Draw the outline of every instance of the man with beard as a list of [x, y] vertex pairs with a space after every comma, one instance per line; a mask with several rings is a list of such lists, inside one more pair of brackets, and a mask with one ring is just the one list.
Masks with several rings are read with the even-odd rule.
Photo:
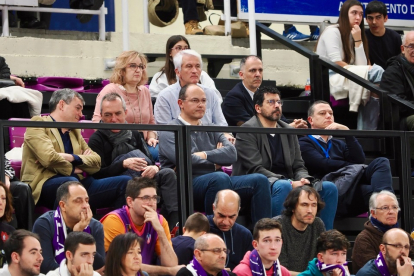
[[51, 270], [58, 268], [61, 263], [65, 258], [65, 254], [64, 245], [67, 235], [72, 232], [86, 232], [91, 234], [94, 238], [96, 242], [96, 254], [94, 258], [93, 266], [95, 270], [101, 269], [105, 263], [104, 234], [103, 227], [101, 223], [93, 218], [91, 209], [89, 203], [89, 197], [87, 192], [80, 182], [70, 181], [61, 185], [58, 189], [56, 195], [56, 199], [59, 204], [56, 210], [50, 211], [45, 213], [36, 220], [33, 228], [33, 232], [39, 235], [43, 251], [44, 261], [41, 267], [42, 273], [47, 273]]
[[[252, 132], [250, 133], [239, 133], [236, 140], [237, 160], [233, 165], [233, 175], [242, 175], [256, 173], [260, 173], [266, 176], [271, 187], [272, 205], [272, 215], [276, 216], [281, 214], [284, 200], [293, 188], [317, 182], [313, 177], [309, 175], [302, 159], [297, 136], [296, 135], [276, 134], [264, 134]], [[280, 93], [276, 88], [270, 87], [263, 87], [256, 92], [253, 98], [256, 115], [246, 122], [242, 127], [283, 128], [290, 128], [290, 126], [280, 120], [283, 103], [280, 98]], [[319, 183], [319, 192], [327, 206], [320, 215], [325, 224], [325, 227], [329, 230], [333, 228], [333, 223], [337, 207], [338, 193], [336, 186], [330, 182]]]
[[[234, 86], [226, 95], [223, 102], [223, 113], [229, 126], [240, 126], [255, 115], [255, 110], [253, 102], [253, 97], [255, 93], [259, 88], [262, 83], [263, 77], [263, 63], [259, 56], [251, 55], [241, 59], [239, 75], [242, 81]], [[295, 119], [290, 125], [296, 128], [308, 128], [307, 123], [302, 119]], [[281, 121], [287, 122], [287, 120], [282, 113]]]
[[26, 230], [20, 229], [13, 232], [13, 233], [6, 242], [4, 247], [6, 260], [8, 265], [3, 267], [3, 269], [0, 273], [0, 276], [28, 276], [45, 275], [40, 273], [40, 267], [43, 260], [42, 253], [42, 249], [39, 241], [39, 237], [35, 234]]
[[379, 247], [380, 251], [376, 259], [373, 259], [367, 262], [359, 271], [355, 276], [377, 276], [388, 275], [411, 276], [414, 272], [411, 260], [408, 256], [410, 248], [410, 243], [409, 234], [401, 229], [395, 228], [390, 230], [389, 230], [384, 234], [382, 242]]
[[320, 218], [316, 218], [316, 214], [320, 212], [325, 206], [318, 193], [312, 188], [306, 185], [304, 185], [293, 189], [287, 197], [284, 203], [285, 211], [284, 209], [283, 214], [274, 218], [282, 224], [283, 233], [282, 234], [283, 246], [279, 258], [280, 263], [288, 269], [292, 276], [297, 275], [301, 272], [306, 270], [308, 263], [317, 255], [317, 239], [321, 233], [325, 231], [324, 225]]

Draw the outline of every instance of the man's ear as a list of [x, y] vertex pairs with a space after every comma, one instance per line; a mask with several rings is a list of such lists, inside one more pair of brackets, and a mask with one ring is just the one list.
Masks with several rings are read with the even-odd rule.
[[197, 257], [195, 258], [199, 260], [201, 256], [201, 251], [197, 249], [194, 249], [194, 256]]
[[240, 79], [244, 80], [242, 79], [244, 79], [244, 75], [242, 71], [239, 71], [239, 74], [238, 72]]
[[317, 259], [321, 262], [325, 262], [323, 260], [323, 253], [319, 252], [317, 255]]
[[66, 210], [66, 205], [64, 201], [59, 201], [59, 204], [58, 204], [60, 208], [60, 209], [62, 212]]
[[383, 255], [385, 255], [385, 251], [386, 251], [385, 245], [381, 243], [379, 247], [381, 253], [382, 251]]
[[66, 259], [68, 260], [68, 261], [73, 259], [73, 255], [72, 254], [69, 250], [65, 252]]
[[132, 206], [133, 199], [132, 198], [128, 196], [126, 199], [126, 200], [127, 205], [130, 209]]
[[307, 119], [307, 121], [310, 123], [308, 124], [312, 124], [312, 118], [310, 115]]
[[11, 261], [14, 263], [19, 263], [20, 261], [20, 257], [18, 253], [16, 252], [12, 252], [11, 255]]
[[175, 72], [178, 77], [180, 74], [179, 70], [178, 69], [177, 67], [176, 69], [174, 69]]
[[181, 110], [183, 104], [183, 100], [182, 99], [178, 99], [178, 101], [177, 102]]
[[384, 23], [386, 23], [388, 19], [388, 15], [387, 14], [384, 18]]
[[257, 250], [258, 242], [255, 240], [252, 241], [253, 248]]

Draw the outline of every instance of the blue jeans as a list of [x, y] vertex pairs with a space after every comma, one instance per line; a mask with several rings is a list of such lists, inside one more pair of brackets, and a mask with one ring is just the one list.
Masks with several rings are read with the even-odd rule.
[[94, 210], [105, 207], [121, 208], [126, 203], [125, 196], [126, 186], [131, 177], [127, 176], [118, 176], [100, 179], [95, 179], [92, 177], [88, 177], [80, 181], [76, 177], [70, 176], [56, 175], [46, 181], [43, 185], [40, 198], [37, 204], [41, 206], [44, 206], [50, 209], [55, 209], [56, 192], [60, 185], [68, 181], [76, 181], [81, 182], [87, 191], [89, 196], [89, 203], [92, 209]]
[[154, 161], [155, 162], [159, 162], [159, 144], [158, 144], [154, 147], [147, 144], [146, 145], [150, 153], [151, 154]]
[[[338, 200], [338, 192], [336, 187], [334, 183], [326, 181], [322, 182], [322, 189], [319, 193], [322, 199], [325, 203], [325, 207], [321, 210], [319, 216], [323, 221], [325, 225], [326, 230], [329, 230], [333, 229], [333, 224], [336, 212]], [[272, 203], [272, 215], [273, 217], [281, 214], [283, 209], [284, 209], [283, 204], [287, 196], [292, 189], [290, 182], [286, 180], [278, 180], [271, 185]]]
[[217, 192], [224, 189], [228, 189], [233, 190], [239, 194], [242, 204], [250, 202], [252, 222], [255, 223], [260, 219], [265, 217], [270, 218], [271, 216], [271, 200], [269, 183], [267, 177], [261, 174], [253, 174], [241, 176], [234, 176], [230, 177], [226, 174], [222, 172], [214, 172], [193, 178], [193, 191], [195, 208], [199, 210], [203, 207], [202, 205], [204, 202], [204, 209], [207, 215], [212, 214], [213, 213], [212, 206]]

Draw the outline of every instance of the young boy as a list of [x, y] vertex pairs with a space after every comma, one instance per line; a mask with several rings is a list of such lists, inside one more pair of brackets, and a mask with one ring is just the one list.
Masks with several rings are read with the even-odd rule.
[[183, 235], [175, 237], [172, 240], [173, 248], [177, 256], [179, 265], [188, 265], [193, 258], [194, 252], [194, 244], [196, 239], [202, 235], [210, 231], [210, 227], [209, 222], [206, 216], [200, 213], [194, 213], [188, 217], [183, 228]]
[[350, 244], [346, 237], [343, 234], [336, 230], [329, 230], [321, 234], [317, 240], [317, 258], [315, 258], [309, 262], [307, 270], [299, 274], [301, 276], [346, 276], [350, 275], [348, 268], [346, 265], [347, 264], [346, 260], [347, 252], [350, 246]]
[[283, 241], [282, 240], [282, 226], [278, 221], [267, 218], [263, 218], [258, 221], [255, 226], [253, 232], [253, 243], [254, 251], [248, 251], [239, 265], [234, 268], [233, 272], [240, 276], [264, 275], [269, 276], [290, 276], [289, 272], [285, 267], [281, 266], [278, 260], [281, 250]]

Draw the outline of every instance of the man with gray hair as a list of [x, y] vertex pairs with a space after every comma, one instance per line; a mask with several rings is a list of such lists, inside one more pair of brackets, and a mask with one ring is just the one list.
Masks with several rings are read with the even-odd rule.
[[[80, 181], [88, 192], [90, 198], [89, 203], [93, 209], [108, 207], [121, 208], [125, 203], [125, 193], [126, 185], [130, 177], [126, 176], [118, 176], [96, 180], [92, 176], [84, 177], [84, 173], [91, 175], [99, 171], [101, 164], [101, 159], [99, 155], [90, 149], [82, 137], [79, 129], [57, 128], [27, 128], [23, 145], [22, 176], [22, 181], [27, 183], [32, 187], [34, 201], [37, 205], [44, 206], [50, 209], [54, 208], [56, 192], [59, 186], [68, 181]], [[33, 117], [31, 121], [68, 122], [77, 122], [81, 119], [84, 102], [83, 97], [78, 93], [70, 89], [62, 89], [54, 92], [49, 102], [50, 115], [42, 117], [38, 116]]]
[[222, 238], [214, 234], [206, 234], [201, 236], [195, 241], [194, 248], [194, 256], [192, 261], [187, 266], [182, 268], [178, 271], [177, 276], [211, 275], [214, 276], [235, 276], [237, 275], [225, 269], [226, 257], [230, 252]]
[[[369, 201], [369, 207], [370, 213], [369, 220], [364, 225], [364, 229], [356, 238], [352, 255], [352, 264], [353, 274], [356, 274], [368, 261], [376, 258], [379, 252], [379, 246], [381, 243], [384, 233], [390, 229], [399, 228], [398, 220], [399, 204], [395, 195], [388, 191], [380, 191], [382, 192], [372, 194]], [[410, 255], [414, 255], [414, 250], [411, 249]]]
[[220, 126], [228, 126], [222, 112], [219, 99], [214, 90], [211, 89], [199, 84], [202, 67], [203, 66], [200, 54], [193, 50], [187, 49], [189, 50], [184, 50], [176, 54], [173, 60], [178, 81], [176, 83], [169, 86], [160, 92], [154, 107], [154, 115], [157, 124], [166, 124], [175, 119], [177, 119], [180, 114], [180, 108], [177, 103], [179, 95], [180, 89], [187, 84], [198, 84], [205, 92], [207, 101], [206, 106], [206, 113], [202, 120], [205, 123], [213, 123]]

